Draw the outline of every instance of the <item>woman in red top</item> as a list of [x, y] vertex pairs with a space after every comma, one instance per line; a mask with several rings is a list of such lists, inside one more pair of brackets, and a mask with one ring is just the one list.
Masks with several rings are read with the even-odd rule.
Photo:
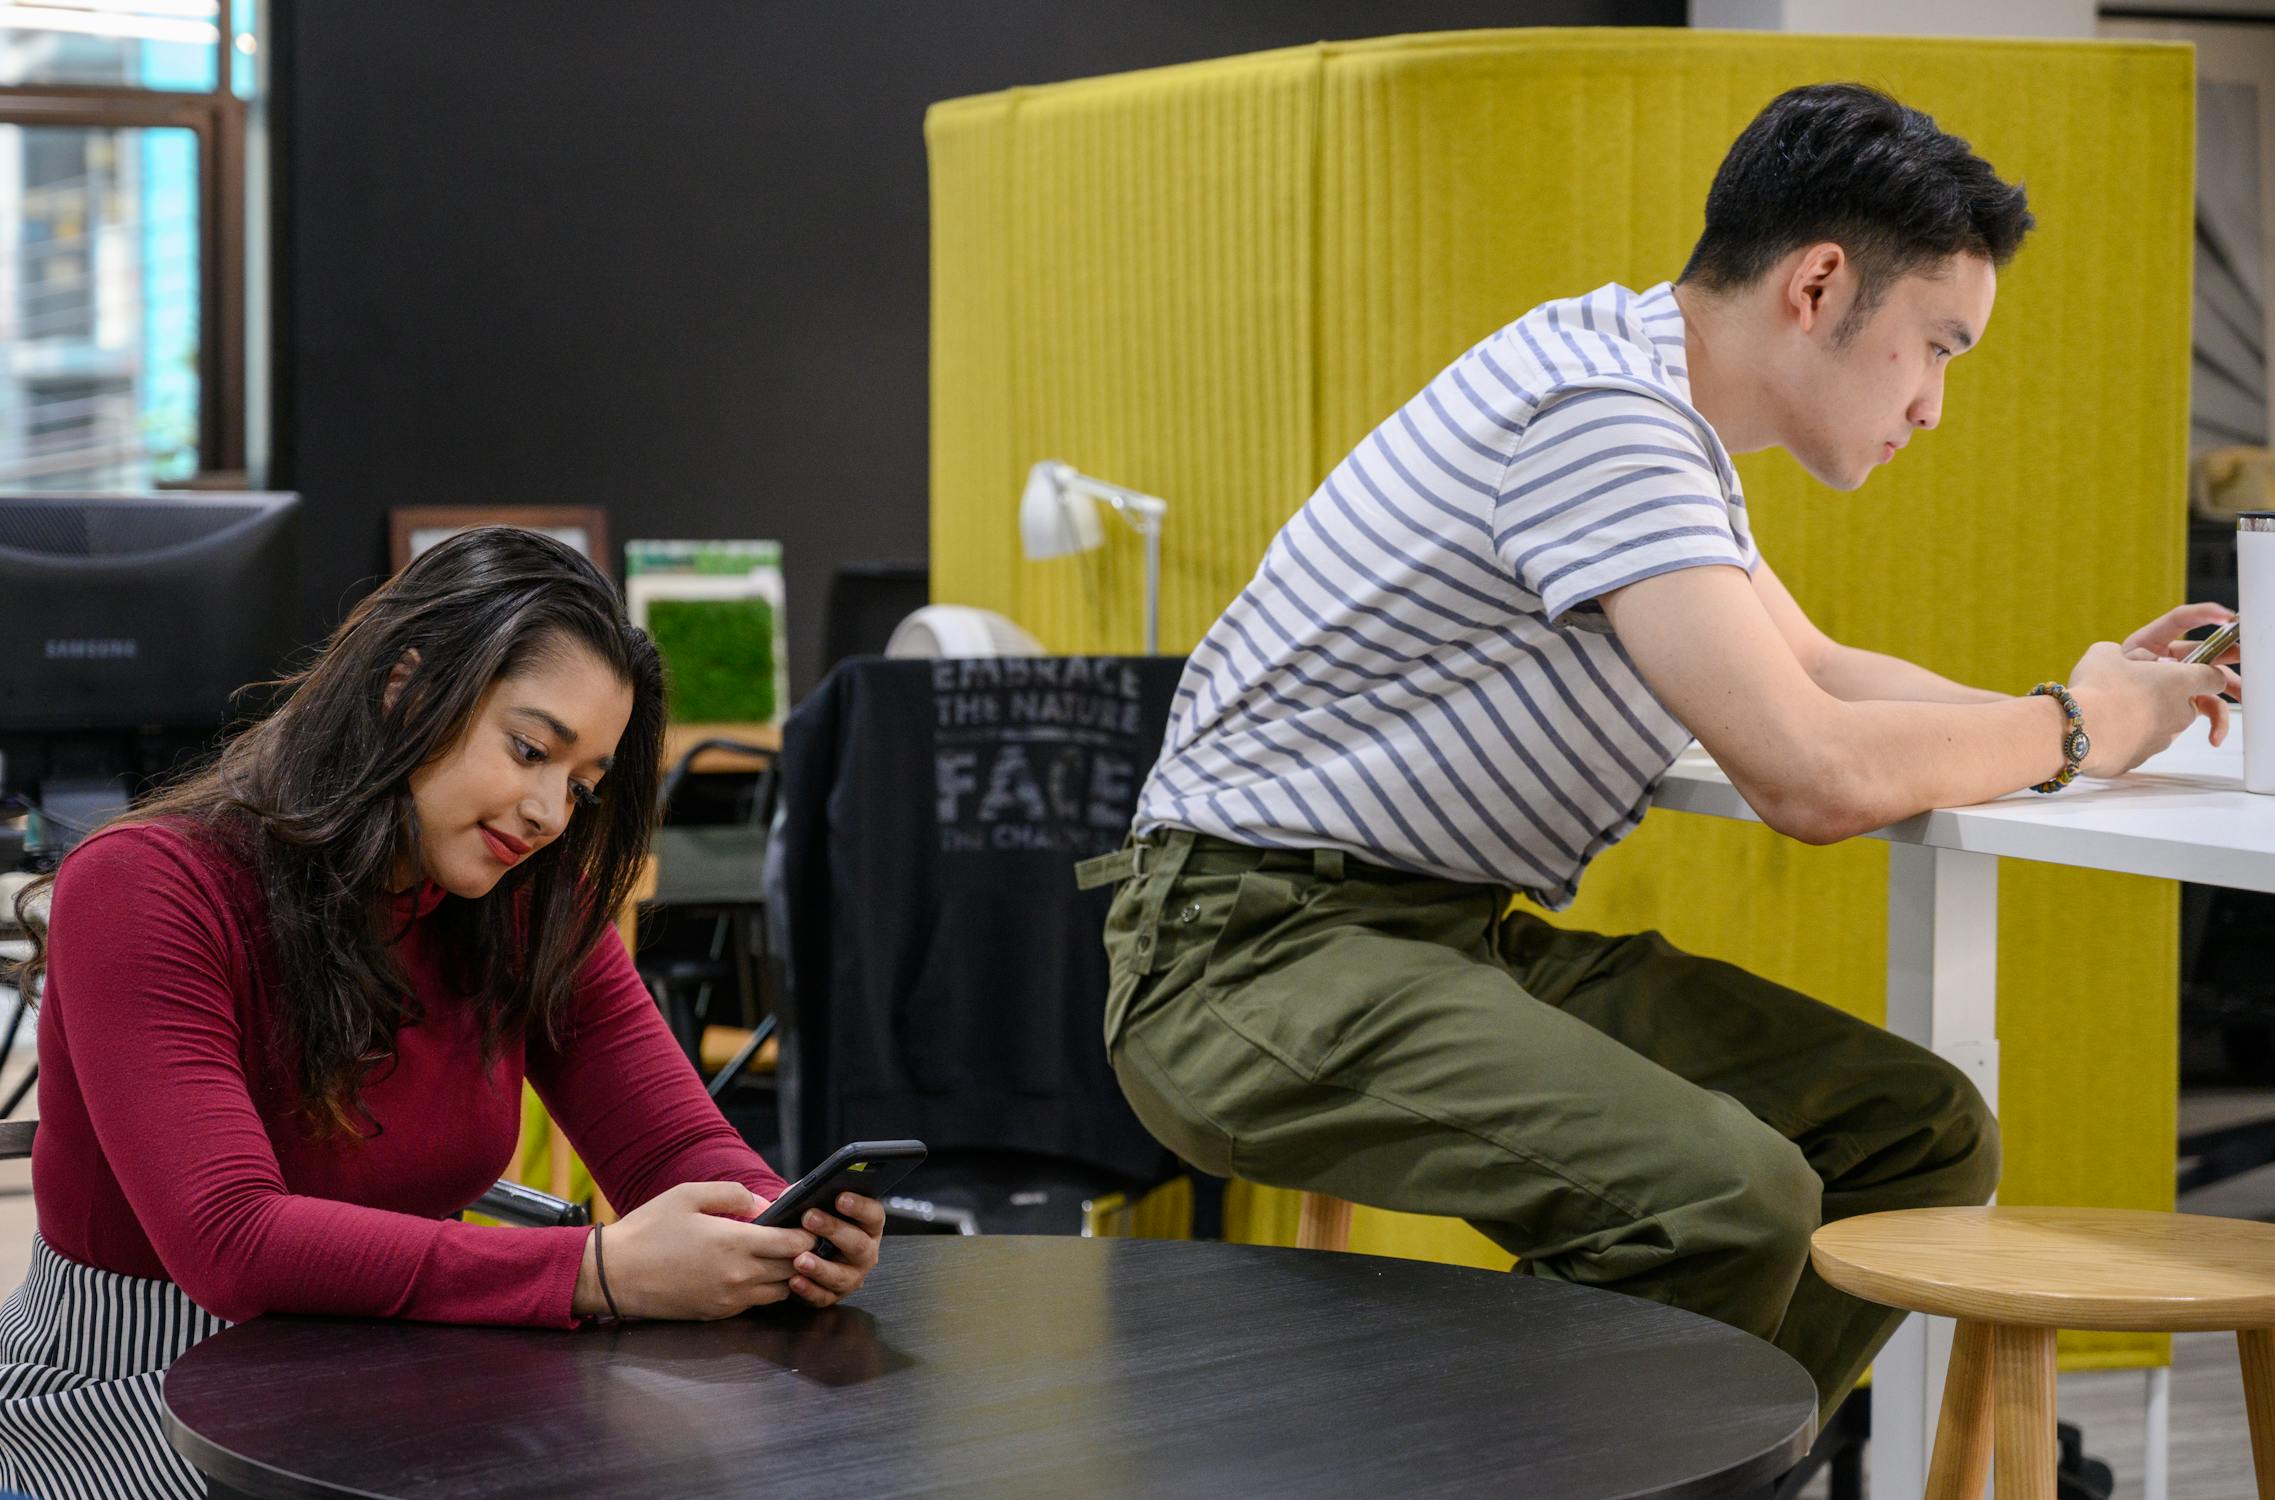
[[[661, 662], [600, 572], [570, 549], [531, 532], [489, 527], [441, 543], [357, 607], [266, 718], [234, 739], [213, 765], [82, 844], [62, 865], [20, 989], [41, 992], [34, 1267], [0, 1312], [0, 1485], [42, 1496], [202, 1495], [205, 1486], [162, 1440], [157, 1390], [166, 1363], [227, 1323], [271, 1311], [568, 1327], [602, 1314], [707, 1320], [794, 1297], [823, 1306], [857, 1289], [877, 1260], [882, 1207], [850, 1196], [795, 1230], [749, 1224], [783, 1182], [722, 1118], [658, 1015], [609, 920], [630, 889], [652, 833], [665, 709]], [[526, 1076], [625, 1218], [603, 1230], [482, 1228], [453, 1217], [509, 1165]], [[837, 1262], [812, 1254], [817, 1234], [837, 1245]]]

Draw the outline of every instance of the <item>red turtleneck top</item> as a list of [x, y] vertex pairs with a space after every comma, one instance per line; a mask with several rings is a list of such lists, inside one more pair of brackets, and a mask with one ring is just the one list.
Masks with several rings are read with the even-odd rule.
[[269, 1312], [398, 1317], [444, 1322], [567, 1326], [587, 1230], [477, 1227], [453, 1218], [506, 1170], [517, 1145], [524, 1074], [621, 1212], [685, 1181], [735, 1180], [771, 1200], [784, 1184], [723, 1118], [675, 1042], [612, 930], [581, 969], [559, 1051], [537, 1038], [507, 1049], [485, 1077], [473, 1009], [445, 983], [428, 917], [446, 896], [430, 885], [407, 905], [398, 955], [426, 1014], [398, 1033], [395, 1059], [363, 1085], [364, 1136], [313, 1139], [269, 1056], [286, 1000], [271, 987], [258, 889], [252, 872], [186, 828], [144, 824], [98, 834], [66, 859], [54, 890], [48, 972], [38, 1022], [40, 1124], [32, 1169], [39, 1230], [51, 1249], [88, 1266], [176, 1283], [207, 1311], [234, 1321]]

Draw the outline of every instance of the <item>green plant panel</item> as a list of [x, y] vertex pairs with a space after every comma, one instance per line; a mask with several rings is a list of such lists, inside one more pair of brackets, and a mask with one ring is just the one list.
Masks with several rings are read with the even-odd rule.
[[664, 659], [670, 674], [670, 713], [675, 721], [697, 723], [762, 723], [772, 721], [775, 711], [775, 609], [766, 599], [752, 598], [728, 600], [696, 599], [655, 599], [647, 607], [647, 628]]

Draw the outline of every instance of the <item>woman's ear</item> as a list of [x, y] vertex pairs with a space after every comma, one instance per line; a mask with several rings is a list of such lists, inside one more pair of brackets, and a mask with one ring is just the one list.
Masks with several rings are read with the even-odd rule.
[[382, 713], [391, 713], [404, 687], [421, 660], [420, 654], [414, 647], [406, 650], [390, 670], [383, 693]]

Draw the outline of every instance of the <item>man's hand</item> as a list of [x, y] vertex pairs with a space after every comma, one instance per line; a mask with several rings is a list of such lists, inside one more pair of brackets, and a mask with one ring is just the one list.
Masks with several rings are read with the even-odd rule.
[[[1673, 571], [1604, 594], [1603, 610], [1641, 675], [1668, 710], [1694, 733], [1765, 823], [1793, 838], [1827, 844], [1933, 808], [1968, 805], [2007, 794], [2050, 777], [2062, 766], [2059, 707], [2049, 699], [2020, 696], [1975, 703], [1838, 700], [1807, 675], [1743, 572], [1734, 567], [1706, 566]], [[2224, 709], [2205, 707], [2235, 676], [2224, 668], [2131, 657], [2114, 641], [2089, 650], [2067, 683], [2082, 705], [2094, 749], [2083, 770], [2091, 776], [2116, 776], [2165, 746], [2202, 711], [2215, 716], [2214, 733], [2224, 735]], [[2146, 643], [2218, 617], [2183, 609], [2135, 635]]]
[[[2221, 626], [2235, 620], [2235, 612], [2224, 605], [2210, 602], [2197, 602], [2176, 607], [2132, 633], [2121, 643], [2126, 655], [2138, 659], [2140, 652], [2152, 657], [2185, 657], [2199, 643], [2181, 638], [2186, 632], [2206, 625]], [[2216, 664], [2232, 663], [2240, 658], [2240, 647], [2232, 645]]]
[[[2122, 644], [2124, 655], [2131, 660], [2183, 660], [2200, 643], [2182, 638], [2187, 631], [2207, 625], [2222, 626], [2235, 619], [2235, 611], [2211, 601], [2181, 605], [2132, 633]], [[2224, 743], [2229, 724], [2228, 705], [2215, 695], [2203, 695], [2192, 700], [2195, 709], [2211, 720], [2210, 740], [2215, 747]], [[2222, 668], [2225, 694], [2240, 702], [2243, 693], [2240, 677], [2230, 668], [2241, 659], [2240, 643], [2231, 646], [2210, 664]]]
[[2202, 713], [2212, 719], [2212, 743], [2224, 742], [2228, 705], [2217, 695], [2237, 678], [2232, 670], [2207, 664], [2189, 665], [2150, 650], [2101, 641], [2090, 648], [2071, 671], [2067, 684], [2082, 710], [2092, 749], [2079, 769], [2088, 776], [2104, 779], [2121, 775], [2170, 745]]

